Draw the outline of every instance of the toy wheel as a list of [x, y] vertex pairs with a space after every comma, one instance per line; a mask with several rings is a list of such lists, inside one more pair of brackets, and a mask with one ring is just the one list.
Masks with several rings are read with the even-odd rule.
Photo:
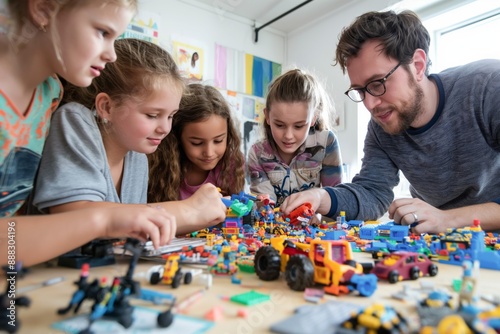
[[184, 284], [189, 284], [193, 281], [192, 280], [193, 277], [191, 272], [187, 272], [186, 274], [185, 272], [184, 279]]
[[417, 267], [413, 267], [412, 269], [411, 267], [410, 274], [410, 279], [413, 280], [417, 280], [420, 276], [420, 269]]
[[150, 278], [150, 283], [154, 285], [158, 284], [159, 283], [161, 279], [160, 278], [160, 273], [156, 272], [152, 273], [152, 274]]
[[314, 284], [314, 269], [313, 265], [307, 256], [300, 254], [295, 255], [291, 256], [286, 266], [285, 274], [285, 278], [289, 287], [295, 291], [304, 291], [308, 287], [312, 287]]
[[373, 263], [363, 262], [365, 263], [361, 263], [362, 269], [363, 267], [363, 272], [364, 274], [368, 274], [371, 273], [374, 268], [374, 264]]
[[352, 267], [355, 268], [357, 267], [357, 262], [353, 260], [346, 260], [345, 259], [344, 264]]
[[394, 270], [389, 273], [388, 278], [389, 283], [393, 284], [398, 282], [399, 280], [399, 274], [398, 272]]
[[182, 279], [182, 273], [178, 271], [177, 271], [172, 281], [172, 288], [176, 289], [177, 288], [180, 286]]
[[437, 265], [433, 264], [431, 264], [430, 266], [429, 264], [428, 272], [431, 277], [432, 275], [432, 277], [437, 275], [438, 273], [438, 269]]
[[259, 248], [255, 255], [254, 260], [254, 268], [257, 275], [260, 279], [266, 281], [270, 281], [278, 279], [280, 274], [281, 261], [279, 253], [277, 250], [270, 246], [265, 246], [260, 248]]
[[130, 315], [123, 315], [125, 316], [121, 316], [118, 320], [118, 323], [122, 325], [126, 329], [131, 327], [133, 323], [133, 317]]
[[[78, 332], [78, 334], [90, 334], [94, 333], [89, 329], [91, 328], [88, 328], [84, 329]], [[8, 332], [11, 333], [16, 333], [14, 332]]]
[[250, 212], [242, 217], [242, 225], [247, 224], [251, 226], [253, 226], [255, 222], [255, 214], [254, 210], [250, 210]]
[[167, 311], [159, 313], [157, 319], [157, 323], [160, 328], [165, 328], [169, 327], [172, 323], [174, 319], [174, 316], [171, 310], [167, 310]]

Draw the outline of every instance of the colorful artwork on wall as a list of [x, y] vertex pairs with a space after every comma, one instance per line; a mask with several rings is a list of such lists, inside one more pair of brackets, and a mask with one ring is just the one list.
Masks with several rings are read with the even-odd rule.
[[239, 123], [239, 126], [242, 139], [242, 145], [241, 149], [246, 158], [248, 151], [254, 142], [258, 140], [260, 136], [260, 123], [264, 117], [263, 112], [265, 101], [263, 98], [248, 95], [229, 90], [219, 89], [228, 102], [235, 118]]
[[121, 38], [135, 38], [148, 41], [159, 45], [159, 28], [160, 16], [154, 13], [146, 11], [142, 11], [137, 14], [129, 24], [126, 30], [122, 35]]
[[173, 56], [178, 66], [182, 76], [190, 82], [195, 82], [203, 80], [204, 67], [205, 59], [205, 53], [202, 47], [197, 46], [182, 42], [173, 40]]
[[214, 85], [222, 89], [232, 90], [251, 95], [260, 97], [264, 97], [269, 83], [277, 76], [281, 74], [282, 68], [280, 64], [249, 54], [219, 45], [215, 46], [215, 72]]

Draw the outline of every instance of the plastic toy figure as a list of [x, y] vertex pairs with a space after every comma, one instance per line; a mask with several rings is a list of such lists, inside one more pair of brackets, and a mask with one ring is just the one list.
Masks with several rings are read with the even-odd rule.
[[[140, 297], [141, 290], [139, 282], [133, 280], [133, 274], [138, 260], [143, 248], [141, 244], [138, 240], [128, 238], [125, 244], [125, 250], [132, 252], [132, 257], [126, 275], [122, 277], [115, 277], [111, 286], [106, 285], [106, 279], [96, 280], [89, 284], [87, 280], [88, 276], [88, 266], [82, 266], [82, 271], [79, 280], [75, 283], [79, 288], [73, 295], [69, 305], [65, 308], [58, 310], [58, 314], [65, 314], [75, 306], [74, 312], [76, 313], [85, 299], [90, 299], [94, 301], [87, 328], [86, 328], [79, 333], [93, 333], [90, 329], [93, 322], [103, 317], [108, 317], [114, 319], [125, 328], [129, 328], [133, 323], [133, 307], [129, 301], [130, 297], [135, 296]], [[166, 311], [158, 315], [157, 322], [160, 327], [167, 327], [173, 322], [172, 308], [171, 304]]]
[[74, 282], [78, 287], [77, 291], [73, 293], [71, 300], [67, 307], [58, 310], [58, 314], [62, 315], [68, 313], [74, 306], [74, 313], [77, 313], [81, 305], [85, 299], [89, 298], [93, 298], [97, 293], [98, 289], [98, 281], [96, 280], [91, 283], [88, 282], [89, 268], [90, 267], [88, 263], [82, 265], [80, 277], [78, 281]]
[[471, 305], [475, 303], [475, 297], [476, 277], [476, 273], [479, 268], [479, 262], [477, 261], [471, 262], [473, 261], [465, 260], [462, 265], [463, 269], [463, 274], [459, 296], [459, 304], [461, 308], [467, 306]]

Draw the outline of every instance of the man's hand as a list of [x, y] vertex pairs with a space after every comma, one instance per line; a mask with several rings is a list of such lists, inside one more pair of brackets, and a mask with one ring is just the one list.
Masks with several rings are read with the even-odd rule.
[[327, 192], [327, 191], [321, 188], [315, 188], [300, 192], [295, 193], [286, 198], [280, 207], [281, 211], [285, 214], [288, 214], [296, 208], [303, 204], [308, 202], [312, 204], [312, 209], [317, 213], [325, 215], [329, 212], [331, 204], [330, 197]]

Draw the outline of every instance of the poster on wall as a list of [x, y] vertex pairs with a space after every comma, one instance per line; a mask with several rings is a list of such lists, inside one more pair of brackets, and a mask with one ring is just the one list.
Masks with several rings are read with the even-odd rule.
[[182, 76], [188, 80], [188, 82], [198, 82], [203, 80], [204, 63], [206, 62], [205, 53], [202, 47], [174, 40], [173, 43], [173, 56], [178, 66]]
[[222, 89], [234, 90], [249, 95], [264, 97], [269, 84], [273, 79], [281, 74], [282, 69], [282, 65], [244, 52], [229, 48], [216, 44], [215, 47], [215, 70], [214, 85]]
[[261, 131], [260, 130], [260, 123], [263, 118], [263, 111], [265, 104], [265, 99], [258, 97], [244, 94], [229, 90], [219, 89], [221, 93], [226, 99], [236, 120], [238, 121], [242, 140], [241, 149], [246, 159], [250, 147], [260, 138]]
[[135, 38], [143, 40], [157, 44], [159, 44], [159, 28], [160, 16], [152, 12], [145, 11], [141, 11], [134, 17], [121, 37], [124, 38]]

